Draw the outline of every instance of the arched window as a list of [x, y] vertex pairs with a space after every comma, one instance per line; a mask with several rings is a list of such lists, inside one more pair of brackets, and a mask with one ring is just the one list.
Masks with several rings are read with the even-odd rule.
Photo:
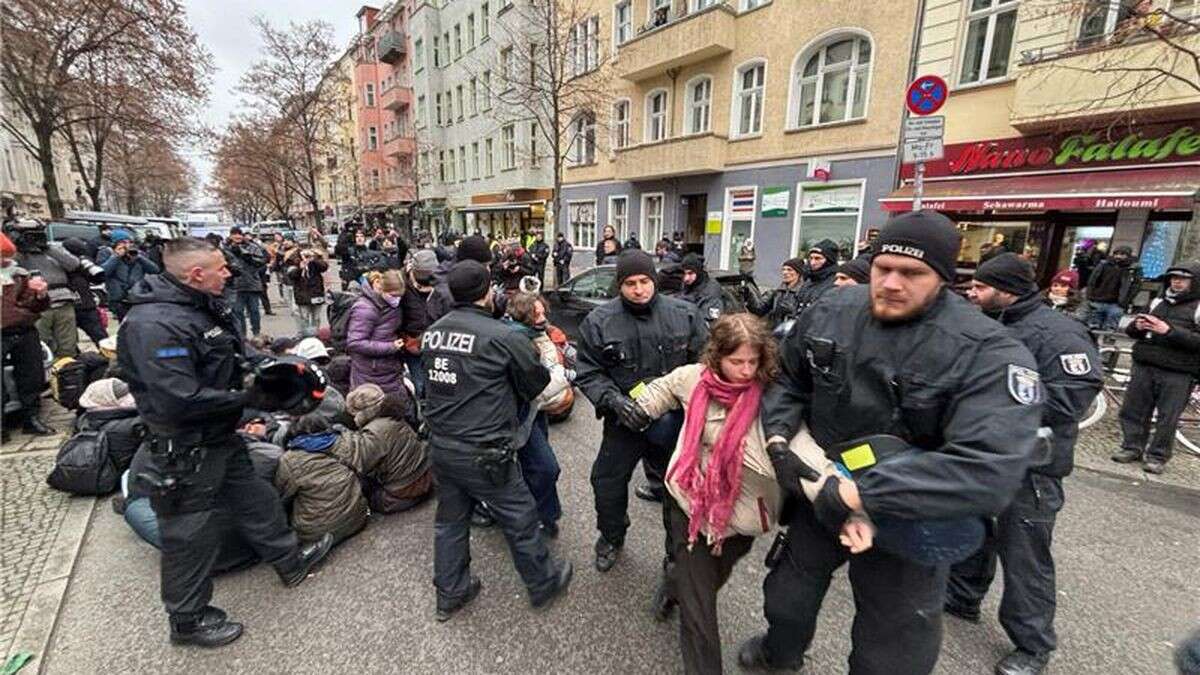
[[766, 62], [760, 60], [744, 64], [737, 69], [734, 79], [733, 111], [731, 123], [731, 136], [735, 137], [760, 134], [762, 130], [763, 110], [764, 103]]
[[658, 89], [647, 94], [645, 108], [645, 129], [644, 142], [651, 143], [664, 140], [667, 136], [668, 118], [669, 112], [667, 91], [663, 89]]
[[870, 40], [864, 36], [846, 36], [842, 35], [827, 41], [812, 49], [801, 53], [793, 67], [792, 100], [789, 117], [790, 126], [796, 128], [859, 119], [865, 116], [869, 86], [872, 49]]
[[711, 130], [712, 78], [706, 75], [690, 80], [686, 87], [686, 133], [691, 134], [705, 133]]

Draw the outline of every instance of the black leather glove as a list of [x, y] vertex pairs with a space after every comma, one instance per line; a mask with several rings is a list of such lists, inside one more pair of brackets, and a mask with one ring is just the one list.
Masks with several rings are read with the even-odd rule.
[[841, 480], [836, 476], [830, 476], [819, 491], [813, 504], [815, 516], [820, 523], [832, 532], [840, 532], [841, 528], [852, 512], [842, 499], [838, 490]]
[[777, 480], [784, 490], [792, 494], [801, 494], [800, 479], [812, 482], [819, 480], [821, 474], [810, 465], [790, 450], [787, 443], [780, 441], [776, 441], [768, 444], [766, 449], [775, 471]]
[[640, 432], [648, 428], [654, 421], [637, 402], [630, 398], [622, 396], [615, 407], [619, 422], [624, 426], [632, 430]]
[[262, 411], [270, 411], [274, 410], [274, 401], [269, 400], [267, 396], [257, 385], [257, 379], [252, 372], [243, 379], [244, 407]]

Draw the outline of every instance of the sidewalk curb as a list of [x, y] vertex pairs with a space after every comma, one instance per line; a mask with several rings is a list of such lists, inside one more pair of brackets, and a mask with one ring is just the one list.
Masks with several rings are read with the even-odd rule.
[[71, 500], [68, 510], [29, 602], [13, 640], [10, 652], [27, 651], [34, 654], [37, 673], [43, 673], [48, 660], [48, 649], [72, 572], [82, 546], [83, 539], [88, 529], [97, 499], [77, 497]]

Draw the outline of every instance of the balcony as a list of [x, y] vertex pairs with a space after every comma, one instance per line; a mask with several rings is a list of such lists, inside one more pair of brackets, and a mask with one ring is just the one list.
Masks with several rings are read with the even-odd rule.
[[377, 53], [380, 61], [393, 65], [399, 61], [406, 52], [406, 42], [404, 34], [397, 31], [388, 31], [381, 36], [378, 40], [377, 47]]
[[393, 86], [389, 88], [382, 90], [380, 96], [380, 106], [386, 109], [394, 111], [398, 111], [411, 105], [412, 96], [412, 92], [411, 88], [403, 86]]
[[636, 181], [694, 174], [714, 173], [724, 170], [727, 141], [725, 137], [710, 132], [704, 134], [684, 136], [657, 143], [630, 146], [616, 150], [615, 172], [617, 180]]
[[411, 136], [407, 136], [395, 135], [397, 136], [385, 137], [381, 150], [384, 155], [390, 157], [397, 157], [415, 154], [416, 139]]
[[[1176, 56], [1184, 51], [1196, 53], [1200, 50], [1200, 33], [1192, 29], [1158, 27], [1162, 35], [1143, 27], [1135, 29], [1123, 25], [1111, 33], [1072, 40], [1067, 43], [1024, 52], [1017, 71], [1009, 122], [1016, 128], [1026, 133], [1046, 130], [1062, 122], [1108, 119], [1137, 109], [1140, 117], [1175, 117], [1200, 113], [1200, 94], [1187, 83], [1195, 77], [1194, 66]], [[1179, 50], [1167, 43], [1168, 38]]]
[[736, 47], [735, 12], [728, 4], [717, 4], [680, 17], [669, 17], [666, 12], [650, 24], [642, 28], [638, 35], [620, 46], [618, 58], [614, 64], [618, 75], [627, 80], [636, 82], [662, 74], [668, 69], [696, 63], [731, 52]]

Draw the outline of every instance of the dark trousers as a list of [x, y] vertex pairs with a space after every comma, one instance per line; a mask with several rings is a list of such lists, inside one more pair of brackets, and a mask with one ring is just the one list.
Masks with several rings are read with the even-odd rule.
[[569, 265], [555, 265], [555, 287], [557, 288], [562, 286], [567, 280], [569, 276]]
[[912, 675], [932, 672], [937, 659], [942, 635], [942, 609], [948, 566], [929, 567], [910, 562], [874, 548], [852, 557], [832, 533], [819, 524], [807, 499], [797, 501], [784, 553], [764, 581], [764, 613], [769, 623], [766, 645], [771, 661], [776, 664], [794, 663], [802, 657], [812, 641], [820, 608], [833, 572], [847, 562], [855, 604], [848, 672], [852, 675]]
[[235, 434], [220, 444], [213, 444], [201, 449], [198, 468], [193, 474], [184, 467], [171, 468], [158, 453], [154, 458], [156, 471], [167, 476], [178, 469], [182, 486], [164, 496], [153, 496], [151, 502], [158, 519], [161, 542], [161, 595], [168, 614], [186, 616], [193, 615], [209, 604], [212, 594], [211, 575], [227, 536], [224, 530], [233, 526], [262, 560], [277, 566], [290, 562], [298, 547], [297, 537], [290, 528], [279, 496], [274, 487], [256, 474], [243, 441]]
[[268, 314], [273, 312], [269, 296], [269, 279], [264, 279], [264, 290], [260, 295], [263, 311]]
[[664, 501], [665, 516], [673, 548], [673, 561], [668, 574], [669, 592], [678, 603], [680, 614], [680, 646], [685, 673], [722, 673], [722, 667], [716, 594], [729, 578], [735, 564], [750, 551], [754, 538], [742, 535], [731, 536], [722, 541], [722, 554], [715, 556], [701, 534], [690, 552], [687, 546], [689, 518], [671, 496], [667, 495]]
[[438, 488], [438, 504], [435, 518], [434, 581], [439, 606], [451, 606], [464, 597], [470, 582], [470, 518], [475, 501], [485, 502], [504, 535], [516, 568], [531, 596], [547, 592], [556, 582], [551, 557], [539, 529], [539, 520], [535, 502], [524, 482], [517, 462], [509, 462], [507, 475], [494, 482], [476, 462], [477, 453], [465, 447], [434, 443], [432, 447], [432, 465]]
[[261, 320], [259, 302], [263, 296], [261, 292], [238, 291], [232, 307], [232, 311], [240, 324], [244, 336], [246, 332], [248, 319], [253, 335], [258, 336], [261, 332]]
[[545, 275], [546, 265], [544, 261], [542, 264], [535, 267], [535, 272], [537, 277], [539, 281], [540, 287], [545, 287]]
[[548, 439], [548, 425], [546, 413], [539, 413], [534, 422], [528, 442], [517, 454], [524, 480], [536, 504], [540, 522], [548, 524], [557, 523], [562, 513], [557, 484], [561, 469]]
[[98, 346], [100, 341], [108, 337], [107, 332], [102, 325], [98, 308], [82, 309], [76, 307], [75, 312], [77, 327], [85, 333], [94, 345]]
[[1055, 567], [1051, 552], [1052, 535], [1057, 513], [1062, 508], [1064, 496], [1061, 479], [1037, 474], [1029, 474], [1010, 505], [1000, 516], [994, 533], [974, 556], [952, 567], [947, 589], [947, 604], [967, 609], [978, 609], [995, 575], [997, 558], [1003, 567], [1004, 586], [999, 612], [1000, 623], [1014, 645], [1024, 651], [1035, 654], [1050, 652], [1056, 648], [1056, 636], [1053, 625], [1056, 607]]
[[37, 413], [40, 396], [46, 385], [42, 348], [39, 333], [33, 326], [5, 330], [0, 336], [0, 366], [7, 363], [13, 367], [16, 395], [22, 407], [21, 417], [26, 418]]
[[639, 460], [645, 463], [654, 471], [660, 476], [665, 474], [671, 447], [653, 443], [647, 437], [647, 433], [633, 431], [621, 425], [609, 417], [605, 417], [603, 424], [603, 434], [599, 452], [592, 466], [591, 477], [597, 515], [597, 527], [603, 537], [614, 546], [622, 546], [629, 523], [627, 515], [629, 481]]
[[[1172, 457], [1175, 435], [1179, 420], [1188, 403], [1194, 383], [1194, 375], [1164, 369], [1135, 362], [1119, 415], [1119, 419], [1123, 435], [1122, 448], [1145, 454], [1145, 458], [1165, 462]], [[1156, 408], [1158, 412], [1153, 438], [1150, 437], [1151, 421]]]

